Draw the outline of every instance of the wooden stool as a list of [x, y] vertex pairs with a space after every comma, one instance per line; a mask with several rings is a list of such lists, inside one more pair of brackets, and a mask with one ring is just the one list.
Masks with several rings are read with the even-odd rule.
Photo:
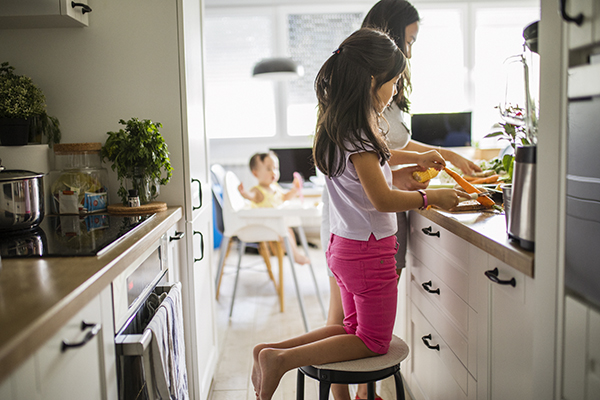
[[393, 375], [395, 379], [396, 395], [396, 400], [405, 400], [404, 388], [400, 370], [400, 363], [408, 356], [409, 350], [408, 345], [401, 339], [393, 335], [388, 352], [384, 355], [371, 357], [349, 361], [309, 366], [298, 367], [297, 380], [297, 400], [304, 400], [304, 375], [308, 376], [319, 381], [319, 400], [329, 400], [330, 384], [368, 384], [368, 400], [375, 400], [375, 382], [379, 381]]

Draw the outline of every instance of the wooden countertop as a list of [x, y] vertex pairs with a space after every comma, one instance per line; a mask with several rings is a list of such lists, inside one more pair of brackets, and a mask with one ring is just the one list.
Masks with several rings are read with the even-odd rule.
[[113, 281], [122, 272], [139, 258], [148, 246], [153, 245], [170, 228], [182, 218], [182, 208], [174, 207], [158, 213], [100, 257], [63, 257], [3, 259], [0, 269], [0, 382], [6, 377], [19, 365], [28, 358], [65, 324], [71, 318]]
[[534, 252], [523, 250], [519, 245], [509, 239], [506, 232], [506, 223], [504, 215], [482, 212], [469, 212], [453, 213], [431, 209], [430, 210], [418, 211], [421, 215], [460, 237], [521, 272], [530, 277], [534, 278]]

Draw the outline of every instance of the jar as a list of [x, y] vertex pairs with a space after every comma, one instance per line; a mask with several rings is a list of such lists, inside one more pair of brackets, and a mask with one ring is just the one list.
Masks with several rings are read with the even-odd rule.
[[54, 145], [54, 170], [50, 172], [49, 176], [51, 184], [51, 207], [53, 212], [57, 214], [86, 214], [96, 212], [106, 211], [108, 202], [107, 186], [108, 178], [108, 171], [102, 167], [100, 152], [102, 146], [101, 143], [61, 143]]

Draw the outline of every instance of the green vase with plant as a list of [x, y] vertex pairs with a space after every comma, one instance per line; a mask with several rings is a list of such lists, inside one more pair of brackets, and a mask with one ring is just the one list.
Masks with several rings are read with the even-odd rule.
[[41, 138], [45, 136], [49, 145], [60, 142], [61, 134], [58, 118], [47, 115], [45, 97], [41, 89], [37, 87], [29, 77], [15, 74], [14, 69], [8, 62], [3, 62], [0, 66], [0, 142], [4, 145], [25, 145], [36, 137]]
[[120, 186], [117, 193], [122, 201], [123, 205], [127, 205], [128, 189], [137, 189], [141, 204], [149, 203], [159, 195], [159, 185], [166, 185], [172, 177], [173, 169], [170, 163], [167, 145], [158, 129], [163, 127], [161, 123], [154, 123], [150, 120], [140, 120], [136, 117], [126, 121], [122, 120], [118, 122], [126, 127], [115, 132], [106, 132], [109, 136], [101, 150], [102, 159], [112, 162], [111, 170], [116, 171]]

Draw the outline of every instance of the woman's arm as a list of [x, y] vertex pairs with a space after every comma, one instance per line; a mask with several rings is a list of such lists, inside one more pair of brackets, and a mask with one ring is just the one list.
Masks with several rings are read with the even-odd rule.
[[[351, 155], [350, 159], [356, 170], [360, 181], [369, 199], [376, 209], [381, 212], [398, 212], [412, 209], [416, 209], [423, 206], [423, 197], [419, 192], [413, 191], [403, 191], [391, 189], [388, 185], [382, 172], [379, 163], [379, 158], [376, 153], [370, 152], [355, 153]], [[470, 198], [468, 194], [452, 189], [428, 189], [426, 192], [429, 204], [436, 205], [447, 210], [457, 205], [460, 197]]]
[[424, 152], [433, 150], [437, 150], [445, 160], [450, 162], [464, 173], [468, 175], [472, 174], [474, 172], [481, 172], [481, 168], [476, 164], [457, 153], [447, 148], [440, 147], [436, 147], [421, 143], [411, 139], [405, 148], [405, 150], [420, 152]]

